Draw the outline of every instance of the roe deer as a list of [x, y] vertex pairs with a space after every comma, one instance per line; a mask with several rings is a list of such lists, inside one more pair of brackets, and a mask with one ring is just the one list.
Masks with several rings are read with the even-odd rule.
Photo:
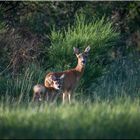
[[63, 74], [65, 74], [64, 80], [62, 86], [63, 98], [62, 96], [63, 102], [64, 103], [67, 98], [70, 104], [71, 100], [71, 95], [76, 87], [76, 86], [80, 79], [83, 74], [85, 67], [86, 62], [87, 60], [88, 54], [90, 50], [90, 46], [88, 46], [83, 53], [80, 53], [78, 48], [73, 48], [77, 58], [78, 58], [78, 62], [76, 67], [72, 69], [67, 70], [62, 72], [51, 72], [46, 75], [44, 83], [45, 87], [51, 87], [52, 80], [51, 79], [52, 76], [58, 77], [62, 75]]
[[57, 78], [54, 76], [52, 76], [52, 85], [50, 87], [46, 88], [44, 85], [38, 84], [33, 87], [33, 100], [36, 101], [42, 101], [43, 97], [44, 98], [48, 101], [51, 101], [55, 99], [53, 98], [56, 98], [60, 91], [62, 86], [63, 80], [63, 79], [65, 75], [63, 74], [61, 77]]

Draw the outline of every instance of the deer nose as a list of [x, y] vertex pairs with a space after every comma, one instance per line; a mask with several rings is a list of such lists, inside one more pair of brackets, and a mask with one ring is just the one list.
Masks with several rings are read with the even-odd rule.
[[82, 63], [85, 64], [85, 60], [83, 60]]
[[59, 84], [58, 88], [60, 89], [61, 87]]

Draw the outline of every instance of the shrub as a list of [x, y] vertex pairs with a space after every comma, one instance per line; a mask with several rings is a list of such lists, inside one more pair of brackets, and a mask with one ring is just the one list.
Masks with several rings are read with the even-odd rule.
[[52, 69], [49, 69], [55, 71], [60, 71], [64, 70], [69, 69], [75, 66], [77, 62], [76, 58], [73, 53], [73, 47], [77, 47], [81, 49], [81, 51], [88, 45], [92, 46], [91, 47], [90, 55], [87, 64], [83, 80], [80, 84], [82, 88], [87, 88], [94, 79], [95, 78], [101, 75], [102, 72], [105, 65], [104, 66], [103, 62], [107, 57], [109, 53], [109, 49], [110, 51], [114, 44], [115, 45], [117, 39], [118, 39], [119, 35], [112, 26], [112, 22], [108, 21], [103, 17], [102, 19], [96, 21], [88, 22], [83, 14], [79, 16], [77, 14], [75, 22], [72, 26], [70, 25], [69, 24], [67, 28], [65, 28], [61, 31], [56, 31], [54, 27], [53, 29], [50, 38], [51, 42], [51, 46], [48, 51], [49, 55], [49, 60], [51, 64], [52, 62]]

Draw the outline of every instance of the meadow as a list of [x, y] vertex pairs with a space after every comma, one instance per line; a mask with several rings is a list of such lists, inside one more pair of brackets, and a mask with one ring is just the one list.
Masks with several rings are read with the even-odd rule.
[[1, 103], [0, 106], [0, 138], [8, 139], [9, 138], [51, 138], [55, 139], [62, 138], [60, 139], [67, 138], [73, 139], [78, 138], [118, 138], [116, 139], [123, 138], [140, 138], [140, 122], [139, 124], [140, 118], [140, 99], [131, 100], [130, 98], [117, 98], [113, 101], [96, 101], [92, 103], [88, 101], [80, 102], [74, 102], [70, 105], [46, 104], [46, 103], [38, 105], [33, 103], [29, 103], [28, 105], [18, 104], [15, 101], [13, 104], [9, 104]]
[[[122, 34], [118, 28], [114, 24], [111, 20], [105, 16], [101, 16], [100, 18], [90, 17], [81, 12], [81, 14], [75, 13], [73, 22], [70, 22], [62, 28], [58, 28], [57, 21], [46, 33], [45, 27], [40, 25], [41, 20], [40, 18], [45, 18], [46, 9], [44, 9], [43, 15], [39, 18], [40, 13], [36, 13], [32, 16], [27, 14], [24, 19], [21, 15], [20, 23], [31, 26], [32, 35], [36, 31], [37, 36], [43, 39], [39, 39], [33, 38], [26, 34], [18, 32], [17, 28], [8, 26], [3, 22], [0, 21], [0, 45], [4, 47], [0, 51], [1, 60], [0, 71], [0, 138], [4, 139], [15, 138], [34, 138], [38, 139], [42, 138], [65, 139], [63, 138], [76, 139], [96, 138], [100, 139], [111, 138], [117, 139], [136, 138], [134, 139], [140, 138], [140, 56], [139, 51], [131, 44], [124, 42], [124, 36], [127, 34]], [[84, 73], [79, 83], [77, 88], [73, 94], [72, 103], [70, 104], [66, 103], [62, 105], [62, 100], [60, 99], [51, 103], [45, 101], [39, 102], [32, 102], [33, 92], [33, 86], [39, 83], [43, 84], [46, 73], [52, 71], [63, 71], [75, 67], [77, 63], [76, 57], [73, 52], [73, 47], [78, 47], [82, 52], [88, 45], [90, 45], [91, 49], [85, 69]], [[35, 19], [39, 24], [33, 24]], [[42, 6], [41, 3], [36, 4], [36, 6]], [[18, 19], [12, 22], [14, 22], [18, 24]], [[56, 5], [54, 4], [52, 3], [53, 9]], [[28, 4], [23, 2], [19, 4]]]

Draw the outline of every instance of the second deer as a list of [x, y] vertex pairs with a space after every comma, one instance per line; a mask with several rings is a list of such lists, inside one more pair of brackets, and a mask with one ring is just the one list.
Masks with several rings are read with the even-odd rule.
[[51, 87], [45, 87], [44, 85], [40, 84], [35, 85], [33, 88], [33, 101], [42, 101], [42, 99], [45, 99], [47, 101], [56, 101], [54, 100], [58, 97], [62, 87], [63, 80], [65, 76], [64, 73], [61, 77], [57, 77], [57, 78], [54, 76], [51, 77], [52, 82], [50, 86]]

